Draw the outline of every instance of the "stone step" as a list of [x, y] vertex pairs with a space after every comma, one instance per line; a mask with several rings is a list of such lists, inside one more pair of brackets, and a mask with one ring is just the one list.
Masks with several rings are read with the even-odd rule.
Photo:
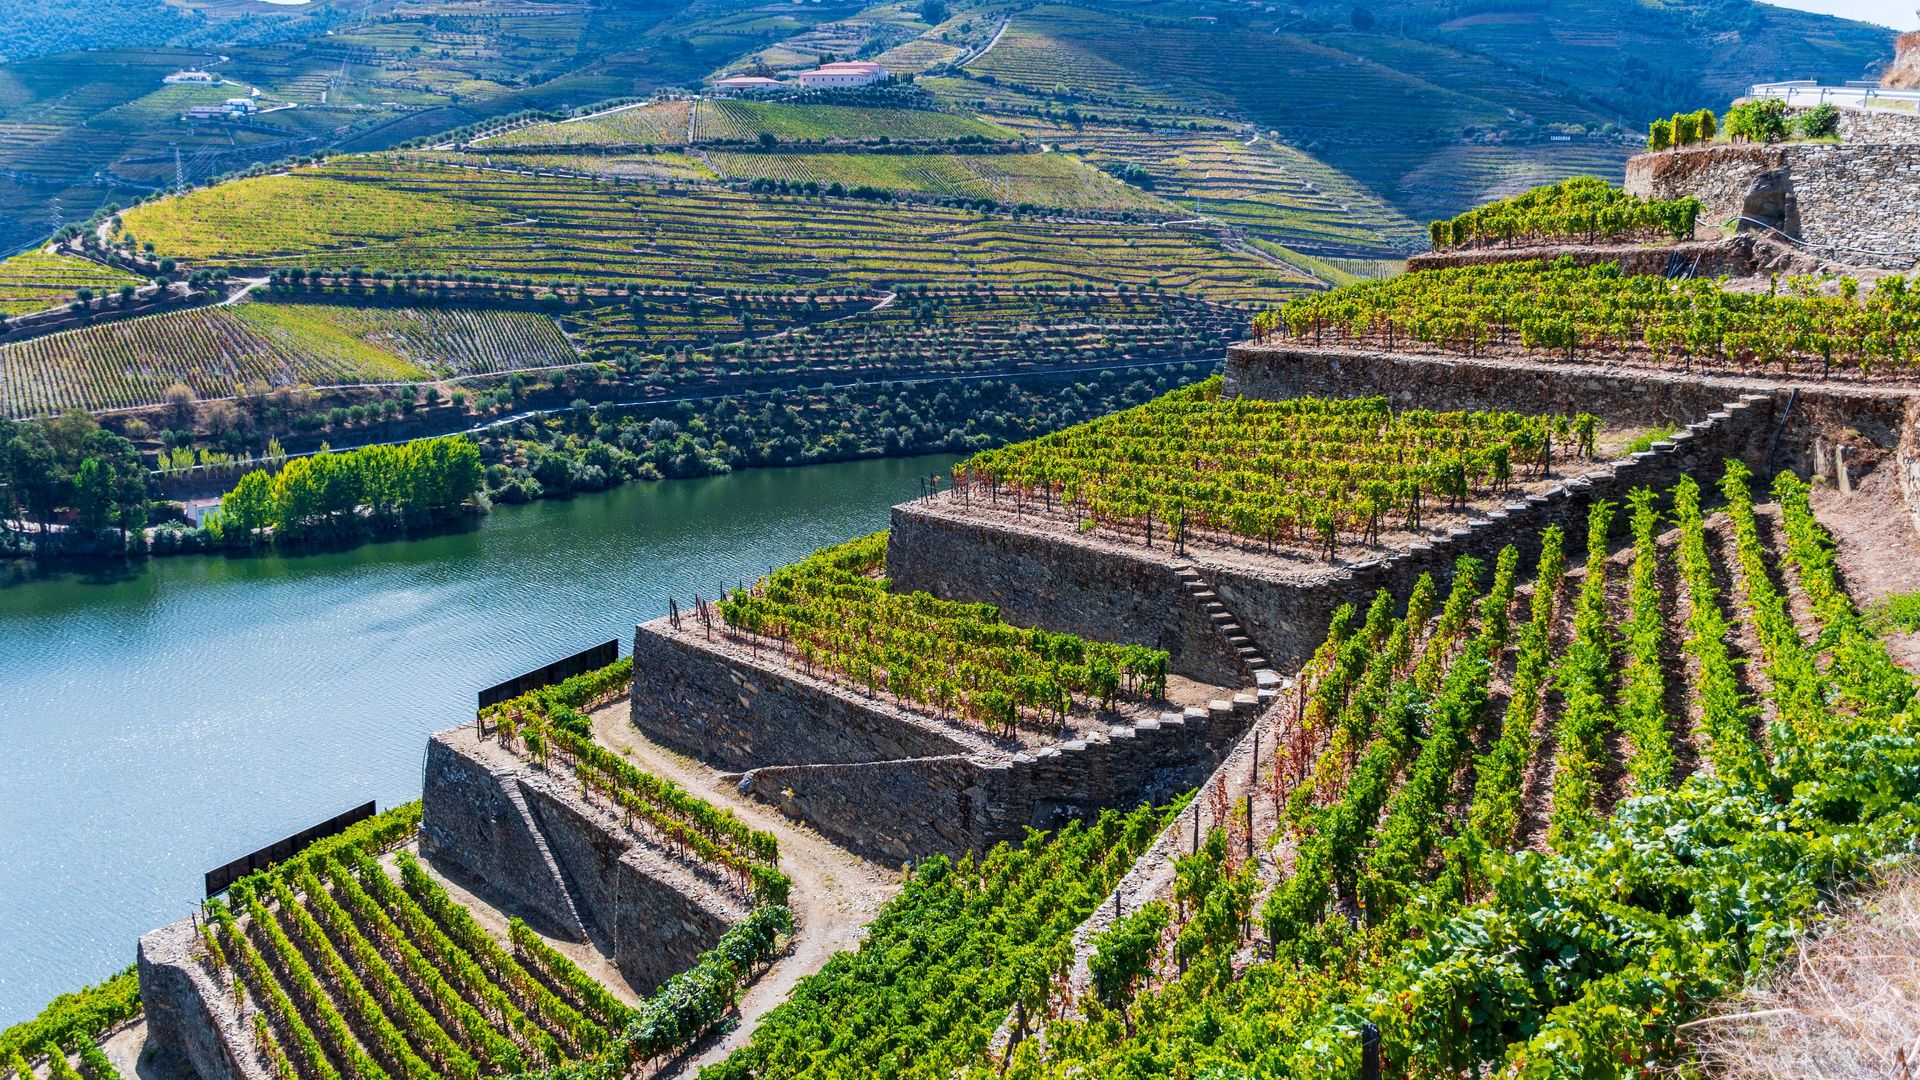
[[1236, 656], [1243, 661], [1259, 658], [1260, 656], [1259, 650], [1250, 646], [1243, 646], [1234, 648]]
[[1257, 676], [1260, 670], [1268, 668], [1270, 663], [1263, 657], [1254, 657], [1243, 661], [1244, 665], [1249, 668], [1254, 670]]
[[1209, 589], [1196, 591], [1191, 592], [1194, 599], [1205, 602], [1212, 602], [1217, 600], [1216, 594]]
[[1248, 638], [1242, 635], [1234, 635], [1226, 637], [1227, 642], [1229, 646], [1237, 650], [1253, 648], [1253, 642]]

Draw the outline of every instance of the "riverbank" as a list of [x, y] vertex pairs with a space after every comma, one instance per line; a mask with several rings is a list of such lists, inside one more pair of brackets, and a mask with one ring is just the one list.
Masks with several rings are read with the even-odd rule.
[[0, 992], [0, 1027], [32, 1015], [55, 995], [125, 968], [137, 935], [181, 917], [199, 901], [204, 871], [371, 798], [388, 807], [418, 797], [425, 736], [472, 718], [477, 690], [667, 613], [667, 596], [709, 595], [832, 543], [886, 527], [891, 506], [918, 493], [917, 477], [948, 470], [957, 455], [857, 461], [650, 483], [496, 509], [469, 529], [414, 539], [379, 541], [346, 550], [183, 556], [143, 564], [13, 561], [0, 580], [0, 736], [10, 748], [8, 769], [0, 779], [0, 860], [11, 887], [0, 891], [0, 954], [9, 957]]
[[[604, 404], [531, 414], [471, 433], [486, 466], [482, 493], [469, 503], [432, 510], [391, 506], [338, 513], [297, 540], [232, 530], [231, 514], [208, 523], [162, 502], [168, 522], [124, 533], [117, 528], [86, 530], [61, 525], [46, 535], [24, 524], [0, 526], [0, 556], [95, 560], [250, 549], [269, 545], [282, 550], [333, 550], [389, 538], [426, 536], [466, 527], [494, 502], [512, 504], [600, 491], [631, 482], [722, 475], [741, 469], [811, 465], [943, 453], [968, 453], [1030, 438], [1132, 405], [1212, 374], [1211, 361], [1055, 374], [1034, 380], [957, 377], [712, 397], [633, 405]], [[287, 463], [274, 461], [259, 471], [274, 472]], [[230, 490], [240, 475], [220, 486]]]

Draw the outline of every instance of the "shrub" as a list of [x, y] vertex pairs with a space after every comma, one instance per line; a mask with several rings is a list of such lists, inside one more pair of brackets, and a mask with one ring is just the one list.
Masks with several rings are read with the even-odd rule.
[[1726, 130], [1730, 137], [1750, 142], [1771, 143], [1780, 141], [1788, 137], [1787, 106], [1774, 98], [1736, 105], [1726, 116]]
[[1834, 105], [1825, 103], [1805, 110], [1795, 120], [1794, 125], [1803, 138], [1817, 138], [1836, 135], [1840, 116], [1839, 109]]
[[1649, 136], [1647, 142], [1648, 150], [1658, 151], [1670, 148], [1673, 144], [1673, 128], [1672, 121], [1667, 119], [1653, 120], [1649, 125]]

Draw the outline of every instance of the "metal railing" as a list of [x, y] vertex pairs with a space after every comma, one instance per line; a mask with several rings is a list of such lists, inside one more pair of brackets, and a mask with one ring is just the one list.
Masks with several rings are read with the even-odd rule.
[[1907, 90], [1851, 85], [1835, 87], [1818, 85], [1812, 80], [1794, 80], [1750, 85], [1747, 96], [1753, 98], [1770, 98], [1780, 100], [1790, 106], [1813, 106], [1824, 104], [1860, 108], [1920, 108], [1920, 90]]

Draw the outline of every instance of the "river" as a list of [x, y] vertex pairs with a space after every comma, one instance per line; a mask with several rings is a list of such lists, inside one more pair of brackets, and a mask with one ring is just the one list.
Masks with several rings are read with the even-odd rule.
[[825, 545], [886, 527], [889, 506], [917, 493], [916, 476], [945, 471], [956, 458], [940, 456], [746, 471], [722, 477], [637, 484], [577, 498], [500, 507], [470, 530], [326, 553], [245, 557], [175, 555], [122, 569], [32, 573], [21, 563], [0, 571], [0, 741], [8, 757], [0, 778], [0, 1027], [29, 1017], [54, 995], [97, 980], [133, 962], [137, 935], [186, 915], [201, 897], [204, 871], [372, 798], [384, 808], [418, 797], [425, 736], [473, 717], [475, 691], [598, 641], [620, 636], [626, 653], [634, 623], [665, 614], [668, 596], [707, 595]]

